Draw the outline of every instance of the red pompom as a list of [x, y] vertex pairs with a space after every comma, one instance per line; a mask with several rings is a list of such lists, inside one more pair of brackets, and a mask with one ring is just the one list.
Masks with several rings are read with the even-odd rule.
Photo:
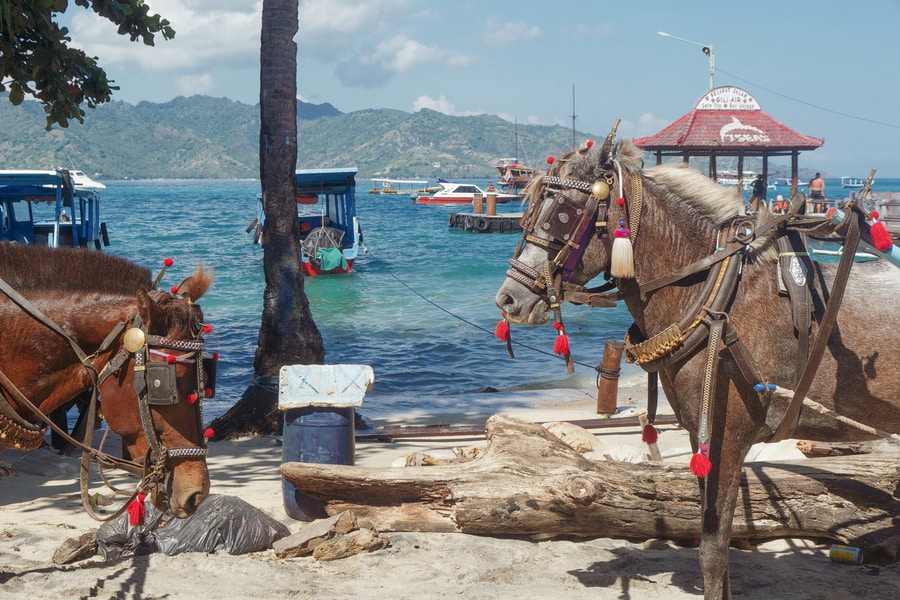
[[555, 162], [555, 158], [552, 156], [548, 156], [546, 160], [546, 161], [548, 165], [551, 165]]
[[144, 524], [145, 512], [145, 507], [144, 502], [145, 498], [145, 494], [139, 492], [134, 499], [128, 504], [127, 511], [129, 515], [129, 522], [131, 526], [138, 526]]
[[208, 333], [212, 332], [213, 328], [210, 324], [204, 324], [202, 329], [203, 333]]
[[171, 257], [164, 259], [163, 264], [167, 268], [172, 266], [174, 264], [174, 260]]
[[508, 341], [510, 338], [510, 331], [508, 322], [504, 319], [502, 319], [497, 323], [494, 334], [496, 338], [502, 341]]
[[209, 388], [205, 388], [204, 391], [204, 397], [206, 398], [212, 398], [214, 393], [213, 390]]
[[624, 205], [625, 201], [624, 197], [621, 197], [621, 196], [617, 198], [617, 204], [620, 206]]
[[210, 439], [214, 436], [214, 430], [211, 428], [207, 428], [204, 432], [204, 434], [205, 438]]
[[179, 285], [175, 285], [170, 288], [170, 292], [173, 294], [178, 294], [179, 289]]
[[655, 444], [658, 440], [658, 431], [652, 424], [648, 424], [643, 427], [642, 433], [642, 441], [647, 444]]
[[886, 252], [892, 248], [893, 242], [883, 223], [876, 221], [879, 215], [877, 211], [872, 211], [870, 215], [874, 221], [870, 227], [870, 233], [873, 245], [879, 252]]
[[188, 400], [189, 404], [193, 404], [197, 402], [198, 397], [196, 393], [190, 393], [188, 397]]
[[554, 342], [554, 352], [557, 354], [564, 355], [568, 354], [570, 350], [569, 341], [562, 324], [558, 322], [554, 322], [553, 327], [559, 332]]
[[178, 357], [173, 354], [168, 354], [166, 357], [166, 362], [169, 364], [174, 364], [177, 362], [177, 358]]
[[691, 457], [690, 464], [690, 469], [695, 476], [702, 478], [707, 476], [711, 470], [712, 465], [708, 457], [701, 452], [697, 452]]
[[218, 361], [219, 360], [219, 356], [218, 352], [214, 352], [212, 356], [214, 361]]
[[591, 140], [587, 140], [585, 145], [586, 145], [587, 148], [591, 148], [593, 146], [594, 142]]

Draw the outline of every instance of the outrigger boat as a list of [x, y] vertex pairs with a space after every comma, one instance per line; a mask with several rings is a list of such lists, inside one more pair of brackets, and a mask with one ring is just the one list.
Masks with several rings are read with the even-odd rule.
[[106, 186], [90, 179], [80, 171], [58, 170], [0, 170], [0, 240], [57, 247], [62, 246], [99, 248], [110, 245], [105, 223], [100, 221], [100, 192]]
[[[362, 233], [356, 215], [355, 166], [350, 168], [297, 170], [295, 176], [295, 191], [300, 229], [302, 267], [305, 275], [312, 276], [350, 272], [362, 243]], [[262, 246], [265, 242], [265, 216], [260, 195], [258, 205], [258, 218], [247, 229], [248, 233], [255, 229], [255, 242]], [[315, 210], [300, 208], [305, 206], [315, 206]]]
[[409, 180], [393, 179], [373, 178], [372, 180], [375, 185], [368, 192], [369, 194], [382, 195], [403, 196], [407, 198], [411, 198], [418, 195], [418, 191], [428, 184], [428, 180]]

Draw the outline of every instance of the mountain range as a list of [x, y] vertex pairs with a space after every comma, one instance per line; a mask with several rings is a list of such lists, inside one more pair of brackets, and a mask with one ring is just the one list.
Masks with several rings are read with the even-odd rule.
[[[165, 103], [140, 102], [136, 106], [118, 100], [87, 110], [84, 123], [71, 122], [68, 128], [45, 129], [45, 114], [38, 102], [28, 101], [14, 107], [5, 96], [0, 96], [0, 169], [48, 169], [59, 167], [80, 169], [97, 179], [259, 178], [259, 107], [207, 96], [179, 97]], [[518, 125], [492, 115], [456, 117], [426, 109], [411, 113], [390, 109], [370, 109], [343, 113], [330, 104], [311, 104], [298, 101], [298, 168], [358, 167], [360, 178], [492, 178], [499, 174], [494, 165], [499, 158], [518, 157], [520, 161], [542, 169], [546, 156], [558, 156], [573, 148], [573, 130], [559, 126]], [[578, 143], [606, 136], [574, 132]]]

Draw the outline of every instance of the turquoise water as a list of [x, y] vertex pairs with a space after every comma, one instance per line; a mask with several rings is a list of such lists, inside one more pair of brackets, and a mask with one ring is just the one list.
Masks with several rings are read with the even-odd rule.
[[[509, 359], [505, 345], [492, 335], [500, 314], [492, 301], [520, 235], [516, 234], [474, 234], [448, 227], [449, 213], [469, 210], [467, 206], [418, 205], [407, 199], [366, 194], [371, 182], [359, 180], [358, 212], [368, 253], [360, 255], [351, 274], [306, 279], [306, 291], [315, 321], [323, 337], [327, 364], [358, 363], [371, 365], [375, 373], [374, 389], [365, 398], [362, 414], [375, 416], [417, 409], [464, 409], [479, 392], [565, 388], [592, 389], [606, 339], [621, 339], [631, 320], [624, 306], [603, 310], [564, 304], [563, 315], [576, 366], [575, 374], [567, 374], [563, 361], [552, 353], [555, 331], [550, 327], [512, 327], [515, 359]], [[108, 181], [102, 202], [112, 244], [106, 249], [157, 271], [167, 256], [176, 259], [162, 286], [175, 285], [201, 262], [215, 270], [215, 284], [200, 303], [214, 329], [208, 339], [210, 348], [220, 353], [217, 396], [204, 404], [207, 420], [223, 414], [250, 385], [259, 327], [264, 283], [262, 268], [263, 252], [244, 230], [255, 217], [259, 181]], [[826, 190], [829, 198], [844, 197], [839, 181], [828, 179]], [[875, 190], [900, 190], [900, 180], [876, 181]], [[497, 206], [500, 212], [520, 212], [521, 207], [513, 203]], [[626, 364], [622, 377], [637, 370]]]
[[[372, 365], [375, 375], [374, 389], [367, 393], [361, 413], [372, 417], [415, 409], [464, 409], [475, 393], [561, 388], [593, 389], [606, 338], [621, 339], [631, 319], [623, 307], [603, 309], [564, 306], [564, 318], [576, 366], [575, 374], [567, 374], [563, 360], [551, 353], [556, 332], [550, 327], [512, 327], [515, 359], [509, 359], [505, 344], [492, 336], [500, 314], [493, 301], [520, 235], [516, 234], [475, 234], [448, 227], [450, 213], [471, 210], [466, 206], [418, 205], [407, 199], [366, 194], [371, 182], [359, 180], [357, 209], [368, 253], [360, 255], [351, 274], [308, 278], [305, 283], [314, 319], [323, 337], [327, 364], [357, 363]], [[178, 283], [201, 262], [215, 271], [215, 283], [200, 303], [213, 330], [207, 345], [220, 354], [216, 397], [204, 403], [207, 421], [224, 413], [250, 385], [260, 319], [264, 284], [262, 268], [263, 252], [245, 231], [255, 216], [259, 181], [206, 181], [107, 181], [102, 201], [102, 215], [109, 229], [110, 245], [105, 251], [125, 256], [157, 272], [166, 256], [176, 259], [161, 284], [164, 288]], [[500, 212], [520, 212], [521, 207], [513, 203], [498, 206]]]

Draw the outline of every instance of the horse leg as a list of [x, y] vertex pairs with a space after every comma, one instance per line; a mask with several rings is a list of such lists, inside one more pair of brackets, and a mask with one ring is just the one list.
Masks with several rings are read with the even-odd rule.
[[699, 554], [700, 564], [704, 579], [704, 600], [731, 600], [729, 573], [729, 553], [735, 507], [739, 491], [743, 462], [752, 442], [740, 432], [752, 430], [743, 419], [738, 419], [736, 414], [728, 414], [727, 407], [720, 402], [713, 423], [710, 445], [710, 457], [712, 469], [706, 478], [700, 480], [702, 507], [702, 524]]

